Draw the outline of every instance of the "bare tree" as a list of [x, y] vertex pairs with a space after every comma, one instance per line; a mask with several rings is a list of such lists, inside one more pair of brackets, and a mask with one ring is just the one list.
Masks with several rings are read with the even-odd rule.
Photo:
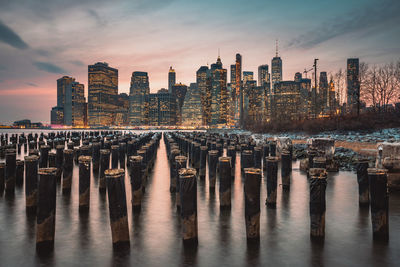
[[376, 108], [379, 106], [378, 87], [378, 69], [375, 64], [371, 69], [370, 67], [368, 71], [366, 74], [364, 81], [361, 97], [366, 103], [372, 105], [373, 108], [376, 112]]
[[397, 89], [398, 89], [396, 80], [395, 76], [396, 69], [396, 65], [392, 63], [386, 64], [378, 69], [377, 76], [377, 82], [378, 96], [379, 102], [381, 109], [383, 106], [383, 111], [387, 111], [388, 104], [392, 102], [398, 94]]

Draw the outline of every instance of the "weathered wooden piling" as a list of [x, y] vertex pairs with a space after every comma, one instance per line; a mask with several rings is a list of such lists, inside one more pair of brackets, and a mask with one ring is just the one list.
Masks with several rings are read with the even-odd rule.
[[22, 187], [21, 186], [23, 185], [24, 175], [24, 161], [18, 160], [16, 160], [16, 186]]
[[38, 173], [39, 173], [38, 201], [37, 206], [37, 216], [36, 239], [36, 249], [39, 254], [47, 253], [52, 251], [54, 247], [55, 227], [56, 205], [56, 182], [57, 168], [40, 168]]
[[271, 141], [269, 144], [269, 152], [270, 156], [274, 157], [275, 155], [276, 157], [276, 141]]
[[125, 165], [126, 151], [126, 143], [119, 143], [119, 157], [120, 167], [121, 169], [125, 169]]
[[118, 169], [119, 155], [119, 146], [117, 145], [112, 145], [111, 148], [111, 168], [114, 169]]
[[282, 186], [283, 190], [287, 191], [290, 190], [290, 185], [291, 171], [291, 167], [292, 161], [290, 153], [288, 150], [283, 150], [281, 153], [281, 172]]
[[220, 205], [220, 209], [230, 209], [231, 207], [231, 158], [229, 157], [219, 157], [219, 191]]
[[97, 177], [99, 173], [100, 157], [100, 149], [101, 145], [99, 142], [96, 142], [92, 143], [92, 167], [94, 175]]
[[67, 149], [62, 153], [64, 153], [63, 158], [63, 176], [62, 189], [63, 193], [67, 193], [71, 191], [72, 177], [73, 173], [73, 169], [74, 151], [71, 149]]
[[235, 146], [228, 146], [227, 151], [227, 156], [231, 158], [231, 178], [233, 179], [235, 176], [236, 157], [236, 150]]
[[5, 186], [5, 167], [6, 167], [5, 163], [1, 162], [0, 163], [0, 197], [3, 194]]
[[79, 211], [86, 211], [89, 209], [90, 199], [90, 177], [91, 157], [89, 156], [80, 156], [79, 159]]
[[210, 191], [214, 191], [215, 190], [216, 180], [216, 175], [218, 159], [218, 153], [220, 153], [216, 150], [210, 150], [208, 153], [208, 169], [209, 183], [209, 187]]
[[324, 238], [325, 234], [325, 218], [326, 204], [325, 195], [327, 183], [327, 173], [325, 169], [321, 168], [312, 168], [308, 171], [311, 179], [310, 182], [310, 234], [311, 238], [318, 239]]
[[5, 185], [6, 193], [9, 194], [14, 194], [15, 190], [16, 178], [16, 150], [14, 149], [6, 149], [6, 168]]
[[243, 150], [241, 154], [241, 169], [243, 172], [245, 168], [250, 168], [254, 167], [254, 161], [253, 152], [250, 150]]
[[254, 147], [254, 167], [257, 168], [261, 168], [262, 158], [263, 150], [262, 152], [262, 147], [258, 146]]
[[260, 237], [260, 192], [261, 174], [261, 170], [257, 168], [244, 168], [245, 178], [244, 186], [245, 202], [245, 213], [246, 231], [247, 241], [258, 241]]
[[47, 168], [48, 166], [48, 158], [50, 147], [51, 146], [45, 145], [40, 147], [40, 155], [39, 164], [39, 168]]
[[101, 191], [105, 191], [106, 189], [106, 184], [105, 171], [110, 168], [110, 150], [106, 149], [101, 149], [100, 152], [100, 164], [99, 183], [99, 190]]
[[278, 165], [278, 161], [279, 161], [277, 157], [268, 157], [265, 159], [266, 165], [266, 177], [267, 191], [267, 195], [266, 204], [268, 208], [276, 208], [277, 190], [277, 181]]
[[129, 158], [130, 174], [131, 189], [132, 201], [132, 205], [133, 211], [140, 211], [141, 209], [142, 195], [143, 195], [142, 186], [142, 157], [140, 156], [130, 156]]
[[197, 191], [196, 170], [193, 168], [186, 168], [179, 171], [180, 187], [180, 197], [181, 209], [180, 211], [182, 223], [182, 236], [184, 245], [198, 245], [198, 236], [197, 213]]
[[367, 159], [359, 159], [356, 165], [357, 176], [357, 180], [359, 189], [359, 205], [362, 206], [369, 206], [370, 199], [369, 198], [369, 193], [370, 195], [369, 189], [369, 185], [368, 172], [369, 164]]
[[177, 180], [176, 193], [176, 206], [179, 211], [181, 205], [180, 202], [180, 194], [179, 189], [180, 191], [180, 187], [179, 180], [180, 182], [179, 175], [179, 171], [182, 169], [186, 168], [187, 158], [186, 156], [177, 156], [175, 157], [176, 165]]
[[109, 212], [111, 229], [113, 246], [114, 249], [129, 248], [130, 246], [129, 230], [127, 214], [126, 194], [124, 181], [125, 173], [124, 169], [107, 169], [105, 173], [108, 194]]
[[388, 241], [389, 237], [389, 198], [387, 184], [387, 169], [369, 168], [368, 170], [369, 186], [370, 194], [371, 216], [373, 232], [373, 236], [374, 240]]
[[314, 157], [312, 161], [313, 161], [313, 168], [322, 168], [326, 169], [326, 158], [324, 157]]
[[25, 187], [26, 209], [26, 213], [29, 214], [36, 214], [37, 207], [38, 189], [38, 163], [39, 157], [35, 155], [31, 156], [25, 156]]
[[200, 149], [200, 158], [199, 175], [200, 179], [204, 180], [206, 175], [206, 162], [207, 158], [208, 148], [207, 146], [201, 146]]
[[169, 161], [170, 165], [170, 191], [171, 193], [175, 193], [176, 191], [176, 187], [177, 183], [178, 175], [176, 172], [176, 159], [175, 161], [176, 156], [178, 156], [180, 152], [178, 149], [172, 149], [170, 155]]

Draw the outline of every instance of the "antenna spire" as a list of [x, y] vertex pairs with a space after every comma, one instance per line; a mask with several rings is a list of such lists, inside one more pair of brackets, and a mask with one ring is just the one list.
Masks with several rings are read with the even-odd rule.
[[276, 57], [278, 57], [278, 39], [276, 39]]
[[218, 48], [218, 58], [220, 58], [220, 48]]

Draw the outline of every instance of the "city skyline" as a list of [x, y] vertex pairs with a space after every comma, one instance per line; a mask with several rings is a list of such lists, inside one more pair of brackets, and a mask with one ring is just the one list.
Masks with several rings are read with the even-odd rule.
[[[87, 70], [88, 65], [104, 61], [119, 71], [118, 93], [129, 93], [131, 75], [135, 70], [148, 72], [151, 92], [155, 93], [161, 88], [168, 88], [168, 71], [171, 65], [176, 72], [176, 81], [188, 85], [196, 80], [196, 72], [200, 66], [214, 63], [219, 51], [225, 66], [233, 65], [236, 52], [242, 55], [242, 71], [253, 71], [257, 80], [257, 67], [266, 63], [271, 67], [271, 60], [275, 54], [275, 40], [279, 38], [279, 54], [283, 62], [283, 80], [292, 80], [295, 73], [311, 67], [314, 58], [320, 58], [319, 69], [329, 72], [346, 68], [346, 59], [355, 57], [372, 64], [380, 64], [396, 60], [399, 54], [399, 27], [395, 27], [400, 20], [397, 14], [400, 9], [399, 2], [385, 0], [377, 7], [373, 1], [363, 0], [354, 4], [347, 1], [306, 1], [299, 6], [295, 0], [280, 4], [269, 1], [249, 1], [248, 5], [238, 7], [225, 1], [194, 3], [178, 1], [121, 1], [120, 5], [111, 6], [104, 1], [94, 6], [92, 1], [71, 2], [67, 5], [54, 1], [46, 1], [25, 5], [2, 1], [0, 28], [0, 123], [10, 123], [16, 120], [28, 118], [34, 121], [49, 122], [48, 110], [56, 104], [57, 87], [55, 80], [65, 75], [71, 76], [84, 85], [86, 98], [88, 85]], [[304, 18], [304, 12], [313, 12], [313, 18]], [[375, 16], [365, 16], [371, 12]]]

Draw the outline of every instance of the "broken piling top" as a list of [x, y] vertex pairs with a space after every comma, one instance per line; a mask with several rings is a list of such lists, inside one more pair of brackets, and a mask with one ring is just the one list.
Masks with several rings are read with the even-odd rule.
[[222, 163], [229, 163], [230, 165], [231, 161], [231, 157], [219, 157], [219, 162]]
[[383, 175], [387, 173], [387, 170], [386, 169], [378, 168], [368, 168], [367, 170], [369, 175], [376, 175], [378, 176]]
[[261, 174], [261, 170], [258, 168], [245, 168], [244, 170], [245, 174], [258, 175], [260, 175]]
[[39, 175], [54, 176], [57, 174], [58, 170], [58, 168], [55, 168], [51, 167], [49, 168], [40, 168], [38, 172]]
[[382, 143], [378, 143], [377, 146], [378, 151], [377, 152], [377, 157], [379, 157], [379, 151], [381, 148], [382, 152], [382, 160], [387, 157], [400, 157], [400, 142], [393, 143], [383, 142]]
[[335, 150], [335, 140], [331, 138], [310, 138], [307, 140], [307, 144], [315, 148], [319, 151], [323, 151], [324, 152], [327, 159], [331, 159], [333, 157]]
[[89, 163], [91, 162], [91, 158], [93, 157], [90, 156], [79, 156], [79, 163]]
[[30, 156], [25, 156], [24, 158], [25, 162], [33, 162], [39, 160], [39, 156], [35, 155], [28, 155]]
[[393, 157], [387, 157], [383, 159], [383, 164], [382, 162], [383, 167], [389, 171], [390, 172], [396, 172], [396, 173], [400, 172], [400, 156], [397, 156]]
[[178, 162], [186, 162], [187, 161], [187, 157], [185, 156], [179, 155], [175, 157], [175, 161]]
[[322, 168], [312, 168], [309, 170], [309, 174], [311, 178], [322, 179], [326, 179], [327, 177], [327, 173], [326, 169]]
[[185, 178], [194, 178], [192, 177], [196, 176], [196, 169], [192, 168], [184, 168], [179, 170], [179, 177], [184, 179]]
[[143, 158], [142, 156], [131, 156], [130, 155], [129, 160], [131, 163], [138, 162], [142, 162]]
[[108, 178], [118, 178], [125, 173], [124, 169], [109, 169], [105, 171], [105, 176]]
[[291, 138], [287, 137], [275, 137], [274, 140], [276, 141], [277, 147], [277, 151], [279, 155], [283, 150], [290, 150], [290, 146], [292, 146], [292, 142]]

